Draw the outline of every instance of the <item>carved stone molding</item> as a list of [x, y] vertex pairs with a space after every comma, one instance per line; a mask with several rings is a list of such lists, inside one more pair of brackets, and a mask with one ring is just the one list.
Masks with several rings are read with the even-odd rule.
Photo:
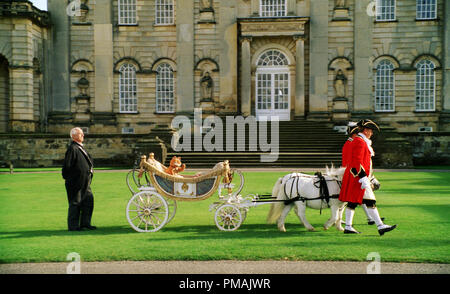
[[238, 19], [240, 27], [241, 35], [243, 37], [251, 36], [249, 37], [270, 36], [288, 36], [305, 35], [305, 24], [308, 23], [309, 19], [308, 17], [294, 17], [272, 18], [261, 18], [242, 18]]

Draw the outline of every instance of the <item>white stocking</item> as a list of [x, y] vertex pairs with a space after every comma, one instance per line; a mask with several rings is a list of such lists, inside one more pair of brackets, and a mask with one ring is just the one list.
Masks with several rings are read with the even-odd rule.
[[346, 225], [346, 229], [352, 228], [353, 219], [355, 211], [354, 210], [347, 207], [345, 211], [345, 215], [346, 219], [345, 218]]
[[383, 225], [384, 225], [379, 215], [377, 208], [376, 207], [374, 208], [368, 208], [368, 211], [371, 217], [375, 222], [378, 228], [379, 227]]

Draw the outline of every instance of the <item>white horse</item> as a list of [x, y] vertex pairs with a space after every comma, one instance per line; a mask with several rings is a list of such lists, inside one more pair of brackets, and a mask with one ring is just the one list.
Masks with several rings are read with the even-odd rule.
[[[327, 204], [326, 200], [320, 199], [319, 177], [300, 173], [292, 173], [278, 179], [272, 191], [272, 197], [276, 197], [277, 202], [272, 203], [267, 219], [268, 223], [275, 223], [277, 220], [278, 229], [283, 232], [286, 232], [284, 223], [286, 217], [292, 208], [295, 206], [299, 218], [307, 230], [314, 231], [314, 227], [308, 222], [305, 216], [305, 210], [307, 206], [314, 209], [320, 209], [331, 208], [331, 216], [327, 222], [323, 226], [326, 231], [334, 224], [339, 231], [344, 231], [341, 223], [342, 215], [346, 202], [341, 202], [337, 197], [340, 191], [340, 186], [345, 168], [334, 169], [332, 166], [330, 170], [327, 166], [324, 177], [326, 180], [330, 197]], [[287, 200], [299, 197], [301, 198], [286, 205], [283, 200]]]

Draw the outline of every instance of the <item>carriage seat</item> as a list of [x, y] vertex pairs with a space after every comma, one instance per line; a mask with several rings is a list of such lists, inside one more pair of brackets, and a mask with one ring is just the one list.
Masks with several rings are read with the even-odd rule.
[[194, 175], [182, 175], [178, 174], [172, 175], [165, 172], [166, 167], [154, 158], [151, 152], [148, 160], [145, 155], [141, 156], [140, 170], [139, 175], [142, 176], [143, 171], [150, 171], [155, 173], [165, 178], [178, 182], [198, 182], [203, 180], [207, 178], [211, 178], [220, 175], [225, 175], [230, 171], [229, 164], [228, 160], [223, 161], [218, 163], [210, 170], [203, 172], [198, 173]]

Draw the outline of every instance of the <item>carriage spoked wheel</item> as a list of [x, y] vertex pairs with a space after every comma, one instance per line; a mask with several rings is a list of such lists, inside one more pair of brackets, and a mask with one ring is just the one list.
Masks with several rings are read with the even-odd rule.
[[242, 214], [239, 208], [234, 205], [228, 204], [224, 204], [217, 209], [215, 213], [215, 221], [216, 225], [220, 230], [225, 231], [233, 231], [238, 229], [242, 225], [243, 220]]
[[168, 222], [169, 214], [169, 206], [164, 198], [156, 192], [150, 191], [142, 191], [137, 193], [129, 200], [126, 211], [127, 220], [133, 229], [138, 232], [155, 232], [159, 230]]
[[169, 216], [167, 222], [168, 223], [173, 219], [176, 213], [177, 206], [177, 202], [175, 200], [168, 198], [166, 200], [168, 204], [169, 210]]

